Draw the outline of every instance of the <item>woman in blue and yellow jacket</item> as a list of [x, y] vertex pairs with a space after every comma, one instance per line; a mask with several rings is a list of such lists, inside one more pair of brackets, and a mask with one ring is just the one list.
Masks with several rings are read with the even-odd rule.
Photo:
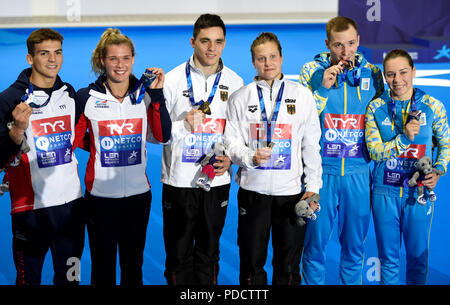
[[[408, 180], [416, 169], [417, 159], [423, 156], [433, 157], [433, 136], [437, 144], [437, 152], [433, 167], [445, 173], [450, 159], [450, 143], [448, 131], [448, 121], [444, 105], [421, 90], [413, 87], [413, 80], [416, 71], [412, 59], [405, 50], [392, 50], [385, 58], [383, 63], [385, 80], [390, 88], [377, 99], [372, 101], [367, 108], [365, 126], [365, 136], [369, 155], [375, 162], [373, 173], [372, 209], [378, 250], [381, 267], [381, 284], [400, 284], [400, 252], [401, 240], [403, 236], [406, 252], [406, 284], [425, 284], [427, 276], [429, 234], [433, 212], [433, 203], [429, 199], [425, 205], [417, 203], [417, 187], [408, 188]], [[425, 175], [424, 188], [434, 188], [440, 177], [437, 173]]]

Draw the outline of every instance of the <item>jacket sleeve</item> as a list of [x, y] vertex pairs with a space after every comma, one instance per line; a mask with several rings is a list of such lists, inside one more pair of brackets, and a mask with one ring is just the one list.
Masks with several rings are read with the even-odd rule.
[[313, 95], [318, 113], [321, 113], [325, 107], [328, 99], [328, 91], [331, 90], [322, 86], [322, 84], [316, 89], [313, 88], [312, 79], [313, 75], [317, 72], [317, 68], [314, 67], [314, 63], [306, 63], [302, 68], [300, 73], [299, 82], [311, 91]]
[[433, 134], [437, 142], [437, 156], [436, 161], [434, 165], [435, 168], [441, 170], [446, 174], [448, 164], [450, 160], [450, 144], [448, 119], [444, 105], [439, 101], [431, 97], [432, 103], [433, 107], [432, 107], [434, 115], [432, 126]]
[[88, 89], [86, 88], [78, 91], [75, 95], [75, 137], [73, 145], [73, 151], [78, 147], [84, 150], [89, 151], [90, 141], [88, 130], [88, 118], [85, 116], [84, 111], [86, 103], [89, 97]]
[[320, 123], [313, 96], [307, 91], [306, 103], [307, 115], [305, 130], [301, 143], [303, 167], [304, 178], [304, 182], [306, 185], [306, 191], [313, 192], [318, 194], [320, 189], [322, 186], [322, 171], [320, 149], [320, 143], [321, 132]]
[[147, 118], [151, 133], [158, 142], [165, 143], [169, 141], [171, 137], [172, 124], [170, 116], [166, 107], [163, 89], [147, 89], [147, 93], [150, 95], [151, 102], [148, 108], [147, 114]]
[[241, 98], [240, 90], [236, 92], [239, 94], [233, 93], [230, 97], [227, 105], [226, 114], [226, 126], [224, 136], [227, 147], [227, 154], [233, 163], [237, 164], [237, 165], [248, 169], [256, 167], [253, 164], [253, 157], [256, 152], [249, 147], [249, 135], [245, 131], [249, 130], [248, 126], [244, 126], [249, 123], [246, 121], [241, 109], [241, 105], [246, 103]]
[[21, 146], [12, 141], [9, 135], [9, 130], [7, 127], [8, 122], [12, 121], [12, 111], [20, 101], [20, 97], [19, 97], [14, 94], [12, 89], [8, 89], [0, 94], [0, 155], [0, 168], [4, 168], [12, 161], [19, 151]]
[[384, 90], [384, 83], [382, 73], [380, 69], [376, 66], [372, 65], [371, 69], [372, 71], [372, 77], [374, 81], [374, 85], [376, 89], [376, 91], [375, 96], [371, 99], [373, 100], [377, 99], [379, 97], [383, 94]]
[[406, 135], [402, 133], [398, 135], [389, 141], [383, 142], [377, 123], [375, 119], [375, 113], [377, 108], [382, 104], [384, 104], [384, 102], [380, 97], [370, 103], [366, 110], [365, 121], [365, 139], [369, 154], [371, 159], [375, 161], [386, 161], [393, 157], [397, 157], [401, 155], [409, 146], [412, 143]]

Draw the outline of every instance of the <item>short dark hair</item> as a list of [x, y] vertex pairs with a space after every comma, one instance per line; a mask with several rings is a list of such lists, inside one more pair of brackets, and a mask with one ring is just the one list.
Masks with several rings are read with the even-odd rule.
[[58, 41], [62, 44], [64, 38], [63, 37], [60, 33], [52, 29], [48, 28], [43, 28], [35, 30], [31, 33], [27, 39], [27, 45], [28, 53], [34, 57], [35, 45], [40, 43], [46, 40], [54, 40]]
[[212, 14], [204, 14], [200, 16], [199, 16], [194, 25], [193, 35], [194, 39], [196, 38], [202, 28], [203, 29], [213, 27], [218, 27], [222, 28], [224, 36], [225, 38], [226, 34], [226, 30], [225, 25], [223, 21], [220, 16]]
[[402, 57], [406, 58], [411, 68], [414, 68], [414, 64], [412, 59], [408, 52], [402, 49], [393, 49], [395, 50], [391, 50], [385, 57], [383, 61], [383, 70], [385, 70], [385, 65], [388, 60], [393, 59], [398, 57]]
[[261, 32], [260, 34], [253, 42], [250, 49], [252, 57], [252, 63], [254, 60], [254, 51], [255, 47], [268, 42], [274, 42], [277, 46], [280, 56], [282, 56], [282, 48], [278, 38], [277, 37], [274, 33], [268, 32]]
[[344, 16], [338, 16], [329, 20], [327, 24], [326, 25], [326, 31], [327, 39], [330, 40], [332, 30], [333, 31], [337, 32], [341, 32], [346, 31], [351, 25], [357, 32], [357, 26], [356, 22], [352, 19]]

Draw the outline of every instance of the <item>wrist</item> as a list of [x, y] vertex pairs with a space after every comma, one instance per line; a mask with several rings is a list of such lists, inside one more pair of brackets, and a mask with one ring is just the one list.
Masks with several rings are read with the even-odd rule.
[[12, 122], [11, 122], [7, 124], [7, 126], [9, 130], [9, 135], [13, 142], [14, 142], [18, 145], [21, 144], [24, 138], [24, 135], [26, 130], [20, 128]]

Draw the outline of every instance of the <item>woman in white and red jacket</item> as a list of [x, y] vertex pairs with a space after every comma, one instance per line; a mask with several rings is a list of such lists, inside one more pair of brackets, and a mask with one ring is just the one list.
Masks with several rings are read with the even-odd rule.
[[[165, 105], [162, 87], [164, 83], [164, 71], [158, 68], [150, 68], [146, 70], [156, 76], [151, 84], [142, 77], [139, 81], [132, 73], [135, 53], [132, 41], [117, 29], [107, 29], [103, 34], [92, 56], [91, 62], [94, 72], [100, 75], [97, 81], [78, 91], [76, 97], [77, 106], [82, 108], [82, 114], [76, 129], [76, 145], [82, 146], [89, 142], [90, 155], [87, 166], [85, 179], [88, 210], [88, 229], [92, 263], [91, 285], [116, 285], [116, 260], [118, 247], [121, 267], [121, 285], [142, 286], [142, 269], [144, 249], [151, 202], [150, 184], [146, 175], [146, 139], [164, 142], [170, 140], [171, 128], [171, 121]], [[89, 141], [82, 141], [88, 129]]]

